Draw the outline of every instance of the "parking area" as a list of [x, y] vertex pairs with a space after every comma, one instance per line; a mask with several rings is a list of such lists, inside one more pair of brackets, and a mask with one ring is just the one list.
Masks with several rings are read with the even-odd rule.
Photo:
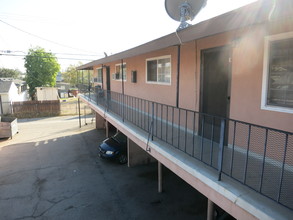
[[65, 116], [60, 117], [20, 120], [18, 124], [20, 133], [8, 140], [0, 139], [0, 201], [1, 219], [206, 219], [207, 199], [165, 167], [163, 171], [163, 193], [158, 193], [157, 170], [157, 163], [129, 168], [124, 165], [100, 159], [97, 155], [97, 146], [105, 137], [105, 130], [97, 130], [89, 117], [85, 126], [84, 121], [79, 129], [78, 117]]

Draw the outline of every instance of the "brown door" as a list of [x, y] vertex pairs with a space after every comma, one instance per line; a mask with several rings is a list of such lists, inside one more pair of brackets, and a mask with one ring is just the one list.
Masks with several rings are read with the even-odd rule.
[[111, 90], [110, 85], [111, 78], [110, 73], [110, 68], [108, 65], [106, 68], [106, 88], [107, 86], [106, 90], [109, 91]]
[[[231, 64], [230, 47], [218, 47], [210, 49], [203, 50], [201, 56], [201, 97], [201, 112], [211, 115], [216, 116], [225, 117], [223, 118], [229, 117], [230, 99], [230, 77], [231, 73], [230, 68]], [[215, 140], [219, 140], [219, 132], [220, 120], [207, 116], [204, 120], [205, 127], [204, 125], [205, 136], [207, 137], [211, 135], [211, 126], [214, 125], [214, 134]]]

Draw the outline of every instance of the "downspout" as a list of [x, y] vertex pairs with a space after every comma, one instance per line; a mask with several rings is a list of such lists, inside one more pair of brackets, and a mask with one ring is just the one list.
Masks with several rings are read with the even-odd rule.
[[104, 75], [103, 68], [104, 70], [104, 65], [102, 63], [102, 78], [101, 76], [102, 84], [102, 88], [101, 88], [103, 91], [104, 87], [104, 81], [103, 78], [104, 80], [103, 73]]
[[181, 52], [181, 45], [177, 45], [177, 78], [176, 93], [176, 108], [180, 107], [179, 106], [179, 96], [180, 90], [179, 92], [180, 88], [180, 68]]
[[124, 76], [123, 67], [123, 59], [121, 59], [121, 70], [122, 78], [121, 76], [122, 80], [122, 94], [124, 97], [124, 78], [123, 74]]
[[90, 71], [88, 68], [88, 86], [89, 98], [91, 101], [90, 92], [90, 88], [91, 90], [90, 85]]
[[122, 78], [121, 76], [122, 82], [122, 104], [123, 102], [122, 107], [122, 119], [124, 123], [124, 78], [123, 74], [124, 76], [123, 67], [123, 59], [121, 59], [121, 70]]

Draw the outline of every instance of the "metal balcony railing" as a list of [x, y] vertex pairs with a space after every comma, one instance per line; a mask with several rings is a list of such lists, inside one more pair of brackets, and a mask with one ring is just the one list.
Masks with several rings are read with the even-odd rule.
[[94, 93], [88, 92], [84, 94], [93, 102], [107, 111], [120, 116], [122, 121], [127, 121], [148, 132], [150, 139], [159, 139], [165, 142], [181, 151], [215, 169], [218, 173], [218, 179], [221, 180], [221, 176], [225, 175], [290, 209], [293, 210], [293, 133], [283, 131], [231, 119], [223, 118], [189, 110], [179, 108], [109, 91], [98, 90]]

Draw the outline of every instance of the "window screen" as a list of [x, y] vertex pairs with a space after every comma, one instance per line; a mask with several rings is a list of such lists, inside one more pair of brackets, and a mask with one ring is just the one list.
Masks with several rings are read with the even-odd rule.
[[293, 38], [291, 39], [282, 40], [274, 41], [270, 42], [270, 51], [269, 70], [268, 83], [267, 100], [267, 104], [271, 105], [287, 107], [293, 108]]

